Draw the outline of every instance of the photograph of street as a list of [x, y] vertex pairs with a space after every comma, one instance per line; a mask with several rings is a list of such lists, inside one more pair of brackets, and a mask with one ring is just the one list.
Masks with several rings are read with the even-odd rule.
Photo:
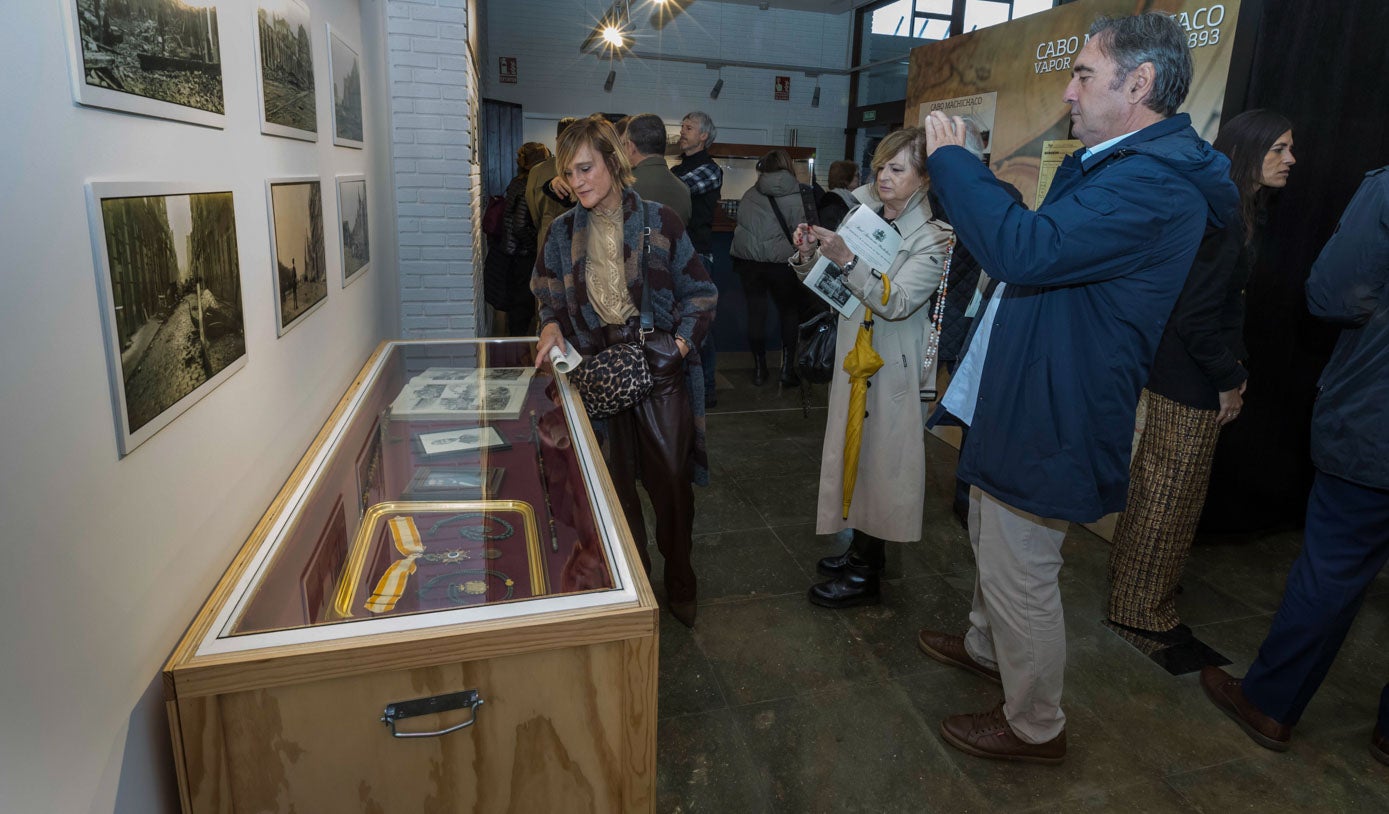
[[[262, 132], [316, 140], [317, 125], [309, 9], [300, 0], [260, 0], [257, 14], [259, 60], [264, 120]], [[264, 125], [275, 125], [289, 130], [267, 129]]]
[[333, 81], [334, 119], [334, 144], [361, 148], [364, 142], [361, 78], [357, 52], [336, 34], [330, 31], [330, 69]]
[[317, 180], [304, 182], [271, 183], [270, 187], [279, 319], [278, 328], [281, 335], [314, 306], [326, 297], [327, 287], [323, 224], [323, 211], [320, 184]]
[[357, 274], [366, 269], [370, 261], [366, 192], [366, 182], [359, 175], [348, 178], [338, 177], [338, 191], [344, 286]]
[[100, 200], [111, 298], [112, 318], [123, 380], [128, 433], [134, 433], [245, 354], [245, 336], [232, 193], [224, 192], [186, 195], [110, 198]]
[[[82, 79], [84, 85], [217, 114], [224, 113], [223, 87], [216, 8], [207, 2], [195, 3], [178, 0], [75, 0], [76, 20], [81, 51]], [[83, 99], [78, 100], [110, 107], [119, 105]]]

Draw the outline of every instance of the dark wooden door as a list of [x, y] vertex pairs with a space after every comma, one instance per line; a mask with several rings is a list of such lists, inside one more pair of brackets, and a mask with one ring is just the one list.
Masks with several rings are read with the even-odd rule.
[[482, 102], [481, 158], [482, 162], [484, 200], [490, 196], [503, 194], [508, 184], [517, 172], [516, 159], [517, 152], [523, 142], [522, 127], [522, 105], [485, 99]]

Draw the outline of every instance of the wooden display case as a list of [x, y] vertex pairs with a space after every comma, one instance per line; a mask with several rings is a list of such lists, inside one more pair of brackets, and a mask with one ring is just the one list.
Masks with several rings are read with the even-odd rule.
[[[212, 594], [164, 668], [165, 692], [184, 812], [630, 812], [654, 810], [658, 611], [586, 417], [564, 377], [528, 372], [535, 344], [525, 341], [385, 342], [367, 362]], [[422, 482], [441, 479], [461, 491], [412, 500]]]

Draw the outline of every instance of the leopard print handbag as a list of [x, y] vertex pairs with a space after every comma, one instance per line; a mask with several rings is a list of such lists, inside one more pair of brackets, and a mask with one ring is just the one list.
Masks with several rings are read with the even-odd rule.
[[640, 317], [641, 326], [639, 342], [625, 342], [611, 345], [594, 354], [569, 374], [570, 381], [575, 385], [586, 411], [591, 419], [605, 419], [629, 409], [645, 398], [653, 386], [653, 379], [644, 349], [646, 336], [654, 330], [646, 274], [650, 250], [651, 229], [646, 221], [646, 209], [642, 205], [643, 219], [641, 265], [643, 290]]

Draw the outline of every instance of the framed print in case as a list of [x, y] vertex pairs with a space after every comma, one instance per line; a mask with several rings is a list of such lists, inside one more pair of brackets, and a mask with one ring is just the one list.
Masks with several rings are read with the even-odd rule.
[[89, 214], [119, 456], [127, 454], [246, 364], [246, 346], [233, 192], [189, 183], [97, 183], [87, 184]]
[[345, 287], [370, 268], [370, 254], [366, 184], [364, 175], [338, 175], [337, 182], [339, 232], [342, 262], [342, 283]]
[[311, 176], [267, 180], [267, 190], [272, 256], [272, 267], [274, 271], [277, 333], [281, 336], [323, 303], [327, 295], [327, 264], [324, 243], [323, 199], [319, 179]]
[[415, 435], [415, 445], [418, 452], [426, 456], [435, 456], [476, 452], [495, 449], [510, 449], [510, 445], [495, 427], [483, 426], [482, 427], [460, 428], [434, 432], [423, 432]]
[[333, 144], [360, 149], [364, 148], [363, 105], [360, 60], [357, 51], [327, 25], [329, 48], [329, 67], [332, 80]]
[[69, 62], [75, 102], [85, 105], [220, 128], [225, 127], [225, 107], [218, 11], [213, 3], [178, 0], [142, 0], [115, 4], [109, 0], [61, 0], [67, 17]]
[[405, 501], [434, 501], [471, 500], [489, 498], [497, 496], [504, 471], [501, 467], [447, 467], [425, 466], [417, 469], [400, 498]]
[[257, 0], [255, 51], [259, 90], [262, 133], [317, 142], [316, 102], [310, 15], [308, 6], [299, 0]]

